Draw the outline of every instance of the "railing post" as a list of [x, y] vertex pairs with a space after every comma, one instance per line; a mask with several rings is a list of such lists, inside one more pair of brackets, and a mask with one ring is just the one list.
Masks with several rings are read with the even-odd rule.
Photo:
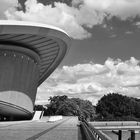
[[135, 130], [131, 130], [131, 140], [135, 140]]
[[122, 140], [122, 130], [119, 130], [118, 133], [118, 140]]

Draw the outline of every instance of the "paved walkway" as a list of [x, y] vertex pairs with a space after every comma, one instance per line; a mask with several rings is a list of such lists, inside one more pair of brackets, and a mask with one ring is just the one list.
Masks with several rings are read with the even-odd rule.
[[39, 121], [32, 121], [14, 122], [0, 122], [0, 139], [3, 140], [79, 140], [80, 136], [79, 131], [79, 129], [77, 125], [78, 121], [77, 117], [64, 117], [63, 120], [62, 120], [55, 122], [47, 122], [47, 118], [43, 118], [43, 120]]

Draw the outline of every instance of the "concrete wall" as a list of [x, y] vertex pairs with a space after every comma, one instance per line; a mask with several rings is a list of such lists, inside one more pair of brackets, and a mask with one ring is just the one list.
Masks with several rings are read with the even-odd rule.
[[25, 112], [25, 116], [31, 113], [32, 113], [35, 100], [38, 82], [39, 76], [39, 70], [38, 65], [35, 59], [25, 53], [27, 52], [23, 50], [21, 52], [16, 50], [3, 49], [3, 45], [0, 45], [0, 114], [9, 115], [23, 115]]

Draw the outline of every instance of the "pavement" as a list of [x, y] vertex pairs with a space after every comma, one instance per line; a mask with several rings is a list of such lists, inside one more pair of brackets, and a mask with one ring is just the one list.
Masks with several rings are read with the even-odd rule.
[[36, 121], [27, 121], [9, 122], [0, 122], [0, 140], [81, 140], [81, 136], [79, 128], [77, 125], [78, 123], [78, 118], [76, 117], [63, 117], [63, 119], [55, 122], [48, 122], [48, 118], [46, 117], [45, 116], [42, 120]]

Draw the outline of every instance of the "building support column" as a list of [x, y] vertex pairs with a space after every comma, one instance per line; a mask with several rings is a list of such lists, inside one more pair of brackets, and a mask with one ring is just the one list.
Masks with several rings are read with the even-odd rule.
[[135, 140], [135, 130], [131, 130], [131, 140]]
[[122, 130], [119, 130], [118, 133], [118, 140], [122, 140]]
[[112, 130], [113, 133], [117, 135], [118, 135], [118, 140], [122, 140], [122, 130], [120, 130], [117, 132]]

